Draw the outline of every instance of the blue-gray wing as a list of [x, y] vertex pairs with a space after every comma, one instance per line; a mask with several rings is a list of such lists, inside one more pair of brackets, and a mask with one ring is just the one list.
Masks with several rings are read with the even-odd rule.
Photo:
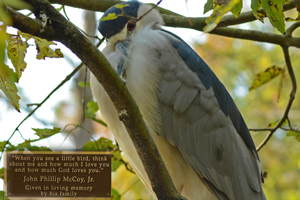
[[250, 199], [265, 199], [261, 186], [261, 169], [259, 159], [253, 141], [246, 125], [241, 115], [234, 102], [223, 85], [203, 60], [183, 41], [177, 36], [162, 29], [162, 33], [171, 41], [173, 51], [163, 51], [160, 59], [162, 64], [161, 67], [162, 78], [160, 88], [160, 94], [159, 98], [163, 124], [163, 129], [161, 136], [167, 139], [172, 145], [177, 146], [185, 159], [198, 175], [212, 193], [219, 199], [229, 199], [233, 200]]

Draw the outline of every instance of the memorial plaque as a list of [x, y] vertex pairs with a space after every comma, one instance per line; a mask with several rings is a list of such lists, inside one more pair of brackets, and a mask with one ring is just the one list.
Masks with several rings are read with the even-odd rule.
[[26, 153], [10, 152], [6, 152], [5, 168], [7, 169], [5, 175], [6, 183], [6, 195], [10, 198], [19, 197], [17, 198], [26, 197], [42, 197], [61, 198], [65, 197], [70, 198], [81, 198], [96, 197], [109, 198], [111, 195], [111, 153], [79, 152], [32, 152]]

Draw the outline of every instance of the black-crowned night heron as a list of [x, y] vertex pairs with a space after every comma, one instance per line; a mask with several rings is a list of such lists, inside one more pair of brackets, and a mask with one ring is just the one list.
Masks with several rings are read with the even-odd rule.
[[[111, 64], [126, 83], [127, 87], [138, 105], [144, 120], [156, 144], [177, 189], [182, 195], [191, 200], [200, 199], [210, 199], [252, 200], [266, 199], [260, 184], [263, 180], [260, 162], [253, 141], [246, 125], [239, 111], [231, 97], [221, 82], [203, 60], [179, 37], [161, 28], [164, 23], [157, 10], [153, 10], [138, 20], [130, 20], [130, 17], [137, 19], [152, 8], [137, 1], [131, 1], [122, 4], [128, 4], [123, 8], [110, 7], [104, 14], [102, 18], [109, 15], [111, 19], [100, 22], [98, 28], [101, 34], [108, 40], [103, 53]], [[120, 120], [117, 112], [104, 89], [92, 74], [91, 79], [91, 86], [93, 94], [97, 100], [101, 112], [132, 167], [149, 190], [155, 195], [152, 191], [150, 182], [133, 144], [123, 124]]]

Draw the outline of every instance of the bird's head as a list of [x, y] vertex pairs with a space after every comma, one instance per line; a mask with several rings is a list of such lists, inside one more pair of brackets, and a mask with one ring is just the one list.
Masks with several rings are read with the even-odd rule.
[[128, 40], [135, 35], [141, 30], [145, 28], [145, 27], [149, 27], [153, 29], [158, 29], [163, 23], [162, 17], [159, 14], [157, 10], [151, 8], [151, 6], [143, 4], [137, 1], [127, 1], [129, 2], [124, 2], [111, 7], [105, 12], [99, 22], [98, 29], [103, 36], [107, 39], [107, 45], [115, 46], [117, 42], [120, 42]]

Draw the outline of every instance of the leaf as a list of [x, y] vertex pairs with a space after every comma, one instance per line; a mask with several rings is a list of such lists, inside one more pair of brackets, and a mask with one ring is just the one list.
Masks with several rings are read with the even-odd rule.
[[213, 30], [215, 28], [222, 18], [224, 14], [225, 14], [229, 11], [235, 6], [239, 3], [240, 3], [240, 0], [232, 0], [227, 3], [219, 5], [216, 5], [211, 16], [206, 19], [208, 20], [205, 21], [207, 25], [204, 27], [203, 31], [205, 32], [209, 32]]
[[112, 156], [111, 161], [111, 167], [112, 171], [114, 171], [123, 164], [122, 159], [121, 152], [117, 145], [113, 144], [113, 142], [106, 138], [102, 137], [95, 141], [90, 141], [84, 144], [83, 148], [81, 148], [85, 151], [110, 151]]
[[6, 65], [1, 63], [0, 64], [0, 88], [4, 93], [11, 103], [19, 113], [20, 111], [19, 100], [20, 98], [18, 94], [17, 95], [18, 90], [15, 83], [19, 82], [18, 81], [18, 78], [16, 73]]
[[83, 149], [85, 151], [111, 151], [119, 147], [115, 146], [112, 141], [106, 138], [102, 137], [95, 141], [90, 141], [84, 144]]
[[[268, 125], [269, 129], [270, 128], [276, 127], [274, 126], [278, 123], [278, 119], [277, 121], [273, 122]], [[288, 124], [288, 120], [287, 119], [280, 125], [283, 126], [287, 124]]]
[[295, 138], [299, 143], [300, 141], [300, 133], [294, 131], [290, 131], [285, 135], [290, 136], [295, 136]]
[[269, 19], [273, 27], [274, 27], [283, 34], [285, 31], [285, 27], [283, 10], [283, 6], [282, 4], [288, 2], [284, 0], [251, 0], [251, 6], [254, 16], [258, 19], [263, 22], [263, 17], [262, 13], [263, 13], [262, 9], [265, 11], [266, 15]]
[[86, 117], [91, 119], [96, 122], [106, 127], [107, 127], [107, 124], [103, 121], [99, 119], [96, 118], [96, 114], [95, 114], [99, 109], [97, 102], [96, 102], [92, 100], [93, 101], [88, 102], [87, 107], [88, 105], [88, 110], [85, 110], [85, 115]]
[[12, 25], [12, 22], [10, 17], [7, 13], [5, 9], [5, 6], [7, 6], [11, 7], [15, 9], [29, 9], [30, 11], [30, 5], [20, 0], [1, 0], [0, 3], [0, 21], [4, 23], [6, 25]]
[[101, 18], [100, 21], [105, 21], [117, 19], [119, 17], [114, 13], [110, 13], [106, 16]]
[[131, 6], [128, 4], [117, 4], [116, 3], [115, 8], [122, 9], [125, 7]]
[[96, 102], [92, 100], [93, 101], [88, 102], [87, 107], [88, 105], [88, 110], [94, 113], [96, 113], [99, 109], [97, 102]]
[[33, 8], [30, 5], [25, 2], [21, 0], [1, 0], [2, 5], [3, 4], [7, 4], [6, 5], [15, 9], [28, 9]]
[[60, 50], [61, 49], [55, 49], [54, 51], [48, 46], [52, 45], [56, 45], [57, 44], [52, 41], [49, 41], [35, 36], [29, 35], [31, 34], [24, 33], [20, 31], [18, 31], [18, 35], [22, 35], [26, 40], [33, 38], [35, 41], [38, 53], [36, 58], [39, 59], [45, 59], [45, 57], [54, 58], [60, 58], [64, 56]]
[[16, 72], [18, 79], [21, 77], [22, 73], [25, 69], [27, 65], [27, 63], [23, 60], [25, 59], [25, 55], [27, 52], [27, 43], [23, 41], [22, 40], [19, 36], [11, 36], [8, 41], [7, 51], [8, 57], [12, 62], [16, 70]]
[[[6, 168], [2, 167], [0, 170], [0, 177], [5, 183], [6, 185], [6, 181], [4, 177], [5, 172]], [[1, 193], [0, 193], [0, 195], [3, 195]], [[0, 196], [1, 198], [2, 196]]]
[[243, 6], [243, 2], [244, 1], [240, 0], [239, 1], [231, 10], [232, 14], [237, 18], [239, 16]]
[[[15, 108], [17, 110], [20, 112], [19, 101], [20, 97], [17, 95], [18, 90], [15, 84], [16, 83], [18, 82], [18, 78], [16, 73], [6, 65], [4, 64], [5, 58], [5, 54], [6, 44], [5, 40], [9, 39], [8, 38], [8, 34], [6, 32], [6, 25], [5, 27], [4, 25], [0, 27], [0, 88], [4, 93], [11, 103]], [[0, 8], [1, 10], [1, 5]]]
[[27, 149], [30, 151], [53, 151], [51, 149], [45, 146], [33, 146], [29, 145], [28, 147], [27, 145]]
[[86, 82], [86, 86], [85, 83], [83, 81], [79, 81], [81, 82], [78, 82], [78, 86], [82, 87], [86, 87], [84, 86], [89, 87], [90, 87], [90, 82]]
[[203, 14], [204, 14], [213, 9], [214, 4], [214, 0], [207, 0], [207, 1], [204, 6], [204, 10]]
[[90, 119], [106, 127], [107, 127], [107, 124], [103, 121], [99, 119], [96, 118], [96, 114], [88, 110], [85, 110], [85, 116]]
[[121, 196], [118, 191], [112, 188], [111, 189], [111, 200], [120, 200], [121, 198]]
[[112, 171], [116, 171], [122, 164], [125, 164], [121, 161], [122, 159], [122, 158], [120, 150], [118, 149], [119, 150], [114, 150], [110, 153], [112, 153], [111, 162], [111, 169]]
[[254, 76], [254, 80], [251, 87], [249, 88], [249, 92], [250, 91], [259, 87], [264, 84], [268, 82], [277, 76], [285, 72], [283, 71], [286, 71], [281, 68], [274, 65], [274, 66], [268, 68], [264, 71], [259, 73]]
[[63, 55], [59, 48], [54, 51], [48, 46], [55, 44], [54, 42], [39, 38], [35, 38], [35, 40], [37, 47], [38, 54], [36, 58], [39, 59], [45, 59], [45, 57], [54, 58], [59, 58], [63, 57]]
[[[0, 191], [0, 197], [4, 200], [9, 200], [9, 199], [6, 195], [4, 191]], [[6, 183], [5, 182], [5, 184], [6, 184]]]
[[[1, 141], [0, 144], [0, 151], [3, 151], [4, 149], [4, 145], [5, 145], [7, 141]], [[10, 141], [9, 143], [8, 141], [7, 145], [11, 145]]]
[[41, 138], [47, 138], [52, 136], [60, 132], [62, 130], [58, 127], [54, 127], [53, 129], [49, 129], [45, 128], [46, 129], [41, 129], [31, 128], [36, 132], [35, 134], [39, 136]]

